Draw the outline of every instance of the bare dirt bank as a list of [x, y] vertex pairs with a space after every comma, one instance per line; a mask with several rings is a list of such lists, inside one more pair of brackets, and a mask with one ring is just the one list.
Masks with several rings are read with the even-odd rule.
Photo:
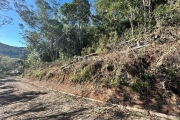
[[[58, 84], [53, 82], [45, 81], [40, 81], [25, 79], [24, 77], [23, 81], [27, 82], [33, 85], [38, 86], [41, 88], [46, 89], [48, 90], [57, 92], [63, 94], [72, 96], [78, 98], [93, 102], [94, 102], [101, 105], [105, 105], [106, 107], [117, 108], [120, 110], [132, 112], [134, 114], [140, 114], [137, 116], [141, 117], [136, 119], [138, 119], [142, 118], [143, 119], [154, 119], [152, 118], [159, 119], [178, 119], [178, 117], [172, 115], [168, 115], [151, 111], [150, 111], [143, 109], [138, 109], [138, 107], [137, 106], [133, 107], [132, 106], [128, 106], [124, 103], [125, 104], [110, 104], [109, 101], [104, 101], [107, 99], [101, 97], [101, 98], [98, 96], [105, 96], [107, 91], [101, 92], [98, 93], [97, 91], [91, 94], [92, 90], [89, 90], [89, 92], [91, 95], [92, 96], [87, 95], [86, 97], [85, 93], [87, 93], [87, 91], [82, 92], [83, 90], [87, 90], [87, 86], [85, 87], [84, 88], [79, 86], [79, 89], [77, 86], [71, 85]], [[133, 118], [131, 119], [135, 119], [137, 118], [133, 114], [132, 116], [130, 115], [131, 116], [130, 118], [126, 116], [125, 118], [117, 118], [120, 119], [128, 119]], [[108, 91], [113, 93], [113, 90], [109, 89], [110, 90]]]

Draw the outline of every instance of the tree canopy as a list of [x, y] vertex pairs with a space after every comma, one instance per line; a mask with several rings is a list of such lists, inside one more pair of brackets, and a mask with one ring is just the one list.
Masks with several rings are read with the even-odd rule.
[[[173, 2], [170, 0], [161, 0], [163, 1], [155, 0], [95, 0], [93, 7], [88, 0], [74, 0], [70, 3], [65, 3], [61, 5], [55, 0], [36, 0], [36, 7], [28, 6], [25, 0], [17, 0], [19, 1], [14, 1], [14, 5], [19, 15], [26, 24], [19, 24], [22, 29], [21, 36], [26, 40], [29, 49], [31, 53], [35, 53], [36, 53], [35, 57], [39, 56], [40, 60], [44, 62], [48, 62], [53, 61], [57, 59], [62, 59], [65, 57], [69, 58], [75, 55], [87, 54], [93, 52], [97, 51], [101, 47], [106, 47], [110, 40], [118, 41], [118, 38], [122, 36], [126, 33], [131, 37], [137, 34], [136, 31], [139, 30], [145, 31], [167, 19], [163, 18], [159, 18], [162, 12], [166, 12], [172, 13], [178, 6], [179, 8], [180, 1]], [[31, 54], [30, 58], [33, 59], [33, 54]], [[178, 10], [176, 10], [176, 14], [178, 14]], [[161, 10], [166, 7], [166, 10]]]

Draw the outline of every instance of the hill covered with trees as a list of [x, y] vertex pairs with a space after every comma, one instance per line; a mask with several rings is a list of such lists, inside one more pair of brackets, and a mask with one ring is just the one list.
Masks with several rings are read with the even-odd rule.
[[28, 52], [26, 48], [24, 47], [17, 47], [11, 46], [1, 43], [0, 44], [0, 54], [4, 56], [8, 56], [12, 58], [19, 58], [24, 59], [25, 58], [26, 60], [28, 53]]

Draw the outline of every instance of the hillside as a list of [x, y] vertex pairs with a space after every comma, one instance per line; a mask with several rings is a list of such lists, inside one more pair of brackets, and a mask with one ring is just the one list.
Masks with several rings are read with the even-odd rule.
[[[33, 49], [39, 54], [34, 54], [32, 50], [32, 55], [26, 64], [32, 67], [26, 69], [24, 76], [30, 80], [33, 84], [57, 90], [106, 102], [135, 108], [140, 108], [149, 111], [153, 111], [169, 115], [180, 116], [180, 31], [180, 1], [173, 2], [171, 1], [148, 1], [150, 2], [148, 6], [142, 0], [140, 4], [139, 1], [109, 1], [99, 0], [94, 3], [97, 10], [97, 15], [94, 16], [92, 25], [85, 24], [88, 20], [80, 19], [74, 20], [74, 18], [85, 18], [79, 15], [84, 13], [82, 8], [79, 10], [72, 14], [67, 8], [67, 6], [71, 7], [77, 4], [82, 4], [82, 1], [78, 0], [74, 0], [71, 4], [66, 4], [60, 8], [60, 12], [65, 16], [67, 24], [72, 26], [68, 29], [65, 27], [54, 29], [57, 33], [64, 29], [66, 32], [54, 43], [55, 37], [59, 38], [59, 34], [54, 33], [50, 41], [42, 41], [42, 39], [33, 39], [43, 35], [37, 33], [29, 34], [28, 40]], [[80, 23], [85, 23], [81, 25], [73, 26], [75, 22]], [[45, 40], [46, 36], [44, 30], [45, 25], [42, 29]], [[53, 23], [52, 26], [56, 27]]]
[[22, 47], [17, 47], [11, 46], [1, 43], [0, 44], [0, 54], [5, 55], [3, 56], [8, 56], [14, 58], [19, 58], [23, 59], [24, 57], [27, 58], [28, 52], [26, 48]]
[[77, 56], [71, 61], [63, 63], [55, 63], [48, 65], [43, 64], [43, 66], [39, 68], [32, 68], [26, 72], [26, 77], [34, 80], [35, 79], [42, 82], [35, 82], [35, 84], [43, 84], [43, 85], [71, 93], [104, 101], [109, 101], [113, 103], [121, 104], [131, 106], [135, 106], [139, 108], [143, 108], [167, 114], [176, 115], [180, 114], [179, 108], [180, 102], [180, 91], [179, 87], [180, 79], [180, 61], [179, 57], [180, 53], [180, 31], [179, 27], [165, 26], [166, 27], [157, 28], [152, 31], [148, 31], [145, 35], [144, 32], [137, 40], [141, 43], [138, 47], [136, 40], [130, 42], [130, 41], [125, 42], [117, 46], [112, 50], [100, 53], [96, 53], [83, 56]]

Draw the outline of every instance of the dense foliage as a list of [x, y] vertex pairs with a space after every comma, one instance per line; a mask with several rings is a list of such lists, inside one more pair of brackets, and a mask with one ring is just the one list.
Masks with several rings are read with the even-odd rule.
[[141, 31], [146, 31], [152, 28], [157, 25], [162, 25], [171, 21], [172, 18], [175, 22], [179, 20], [179, 1], [165, 0], [125, 0], [95, 0], [94, 6], [87, 0], [74, 0], [70, 3], [66, 3], [61, 5], [55, 0], [36, 0], [36, 6], [31, 6], [27, 4], [25, 0], [18, 0], [14, 1], [14, 5], [19, 15], [26, 24], [19, 24], [22, 29], [22, 36], [27, 42], [30, 54], [28, 59], [29, 63], [40, 61], [46, 62], [50, 62], [58, 59], [69, 58], [75, 55], [79, 55], [102, 51], [105, 48], [107, 48], [109, 43], [117, 42], [121, 42], [123, 40], [120, 37], [129, 39], [129, 37], [133, 37]]
[[12, 75], [17, 74], [22, 72], [23, 66], [23, 61], [21, 59], [17, 58], [13, 58], [6, 56], [4, 56], [0, 55], [0, 78], [3, 76], [8, 75]]

